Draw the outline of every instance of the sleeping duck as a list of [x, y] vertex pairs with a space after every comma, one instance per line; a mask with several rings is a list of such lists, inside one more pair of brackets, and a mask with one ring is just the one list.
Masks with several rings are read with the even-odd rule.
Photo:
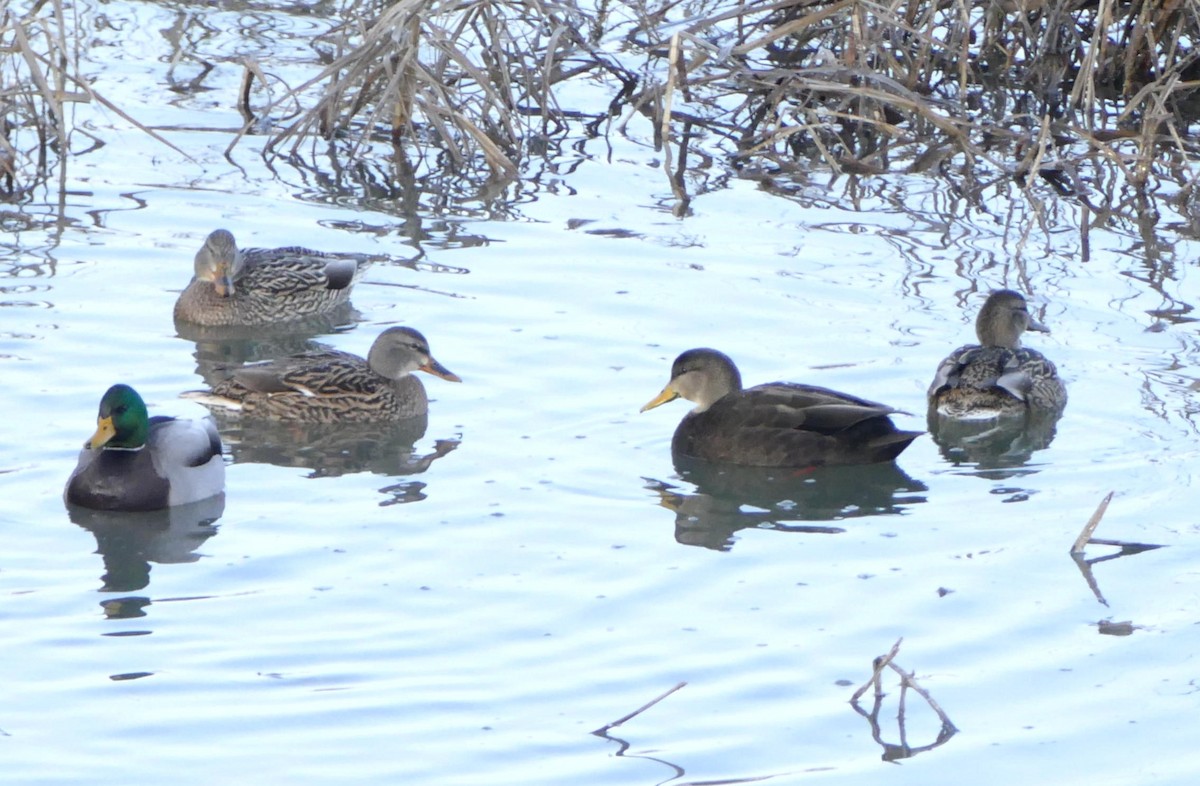
[[224, 228], [211, 232], [195, 257], [193, 278], [178, 298], [174, 310], [175, 322], [206, 327], [259, 326], [318, 316], [347, 301], [352, 287], [375, 258], [364, 254], [321, 252], [299, 247], [239, 249], [233, 235]]
[[65, 488], [65, 502], [93, 509], [127, 511], [155, 510], [202, 500], [223, 493], [225, 472], [220, 438], [211, 419], [192, 420], [158, 416], [150, 418], [141, 396], [130, 385], [118, 384], [109, 388], [100, 401], [96, 432], [85, 444]]

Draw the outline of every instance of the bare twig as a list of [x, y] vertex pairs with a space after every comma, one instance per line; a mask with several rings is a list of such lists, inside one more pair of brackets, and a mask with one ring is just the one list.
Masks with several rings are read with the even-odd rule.
[[[918, 684], [913, 673], [907, 672], [893, 662], [903, 639], [899, 638], [887, 654], [874, 659], [871, 677], [852, 696], [850, 703], [859, 714], [867, 718], [871, 725], [873, 739], [885, 748], [884, 759], [891, 761], [910, 757], [918, 753], [938, 747], [950, 739], [958, 730], [944, 711], [927, 690]], [[939, 719], [942, 725], [937, 737], [932, 743], [922, 746], [911, 746], [908, 741], [906, 722], [906, 695], [910, 689], [923, 698]], [[880, 728], [879, 719], [884, 694], [881, 682], [881, 672], [889, 668], [900, 676], [901, 682], [897, 716], [900, 738], [899, 744], [885, 742]], [[869, 714], [859, 706], [859, 700], [873, 684], [875, 688], [874, 706]]]
[[1101, 520], [1115, 492], [1110, 491], [1102, 500], [1093, 514], [1085, 525], [1071, 548], [1070, 553], [1075, 554], [1082, 554], [1091, 537]]
[[613, 728], [619, 726], [650, 708], [663, 700], [675, 692], [687, 685], [687, 681], [682, 681], [652, 700], [626, 715], [591, 732], [594, 735], [603, 735]]
[[898, 652], [903, 639], [901, 636], [892, 647], [888, 653], [875, 659], [873, 666], [873, 672], [869, 680], [852, 695], [851, 702], [856, 702], [866, 692], [868, 688], [874, 685], [876, 689], [876, 695], [881, 695], [882, 693], [880, 678], [882, 671], [889, 666], [892, 660]]

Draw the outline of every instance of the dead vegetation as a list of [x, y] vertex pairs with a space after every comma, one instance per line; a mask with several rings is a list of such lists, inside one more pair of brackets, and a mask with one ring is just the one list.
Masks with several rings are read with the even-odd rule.
[[20, 182], [41, 181], [48, 178], [52, 164], [66, 135], [66, 107], [74, 97], [67, 90], [68, 75], [74, 73], [78, 58], [78, 49], [71, 44], [76, 38], [68, 28], [61, 6], [40, 3], [24, 16], [8, 5], [0, 13], [0, 191], [10, 197], [17, 195]]
[[1102, 214], [1124, 204], [1128, 190], [1144, 198], [1165, 188], [1190, 197], [1195, 146], [1186, 132], [1195, 115], [1200, 1], [1034, 0], [792, 0], [623, 6], [620, 15], [605, 2], [590, 8], [539, 2], [402, 0], [373, 15], [363, 1], [346, 17], [357, 20], [324, 37], [330, 65], [285, 100], [312, 94], [306, 112], [271, 139], [270, 150], [296, 152], [307, 140], [346, 137], [351, 156], [369, 139], [389, 139], [403, 156], [432, 156], [438, 167], [485, 169], [490, 178], [510, 178], [560, 138], [617, 131], [641, 134], [662, 151], [673, 189], [686, 201], [688, 176], [714, 156], [738, 171], [777, 178], [817, 169], [856, 175], [924, 173], [945, 179], [966, 200], [977, 202], [997, 183], [1076, 200]]
[[60, 199], [65, 188], [67, 163], [72, 155], [80, 155], [104, 142], [71, 123], [71, 105], [82, 102], [95, 102], [123, 118], [144, 133], [182, 153], [158, 133], [143, 126], [121, 108], [94, 90], [81, 71], [82, 52], [87, 38], [79, 28], [76, 12], [61, 0], [35, 0], [26, 7], [14, 2], [0, 6], [0, 197], [18, 201], [33, 188], [57, 177]]
[[[350, 0], [338, 16], [346, 21], [313, 43], [324, 66], [302, 85], [252, 89], [265, 70], [247, 62], [246, 133], [266, 133], [268, 156], [307, 157], [319, 146], [345, 163], [392, 153], [401, 170], [449, 171], [477, 182], [511, 182], [577, 139], [622, 132], [656, 146], [681, 203], [710, 166], [782, 181], [816, 171], [865, 176], [923, 174], [942, 178], [958, 197], [979, 205], [990, 187], [1016, 187], [1034, 200], [1075, 200], [1101, 215], [1168, 194], [1190, 207], [1196, 147], [1187, 131], [1197, 114], [1200, 0], [777, 0], [773, 2], [553, 3], [540, 0]], [[62, 154], [64, 103], [98, 99], [76, 75], [75, 37], [56, 0], [48, 0], [21, 17], [9, 9], [0, 16], [0, 162], [10, 190], [24, 158], [44, 177], [50, 157]]]

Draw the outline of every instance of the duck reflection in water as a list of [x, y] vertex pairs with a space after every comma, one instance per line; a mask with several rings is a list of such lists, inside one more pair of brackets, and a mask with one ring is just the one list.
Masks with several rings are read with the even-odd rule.
[[419, 454], [415, 451], [416, 443], [424, 439], [429, 416], [423, 415], [387, 423], [308, 423], [236, 417], [219, 411], [213, 412], [235, 464], [248, 462], [311, 469], [310, 478], [332, 477], [361, 472], [392, 477], [418, 475], [428, 470], [434, 461], [452, 452], [460, 444], [458, 439], [438, 439], [429, 453]]
[[1037, 472], [1037, 467], [1028, 465], [1034, 453], [1049, 447], [1056, 434], [1056, 428], [1061, 412], [1005, 415], [983, 420], [968, 420], [946, 417], [931, 407], [928, 416], [928, 429], [943, 458], [956, 466], [973, 466], [979, 476], [996, 480]]
[[242, 327], [198, 327], [177, 323], [177, 335], [195, 344], [196, 372], [210, 388], [229, 378], [239, 368], [245, 365], [307, 352], [330, 351], [332, 347], [313, 340], [315, 336], [349, 332], [362, 316], [347, 303], [328, 313], [280, 326], [272, 325], [252, 328]]
[[647, 487], [659, 493], [662, 506], [676, 513], [675, 536], [678, 543], [728, 551], [738, 530], [750, 528], [834, 535], [845, 531], [842, 527], [791, 522], [837, 522], [851, 518], [902, 513], [913, 504], [924, 502], [925, 485], [911, 478], [893, 462], [852, 467], [768, 468], [715, 464], [674, 453], [674, 464], [679, 478], [695, 486], [695, 493], [688, 494], [667, 483], [650, 479]]
[[[132, 592], [146, 588], [150, 580], [150, 563], [171, 564], [195, 562], [201, 557], [196, 551], [206, 540], [218, 532], [215, 522], [224, 514], [225, 495], [218, 495], [198, 502], [147, 512], [124, 512], [95, 510], [67, 504], [70, 520], [93, 534], [105, 567], [100, 592]], [[144, 606], [149, 601], [134, 598]]]

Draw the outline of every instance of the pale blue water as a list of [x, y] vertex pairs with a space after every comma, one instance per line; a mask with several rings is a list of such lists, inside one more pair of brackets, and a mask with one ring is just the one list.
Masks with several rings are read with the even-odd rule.
[[[1200, 772], [1189, 717], [1196, 712], [1197, 533], [1190, 489], [1197, 460], [1194, 385], [1200, 355], [1192, 323], [1162, 324], [1149, 312], [1195, 300], [1196, 243], [1175, 218], [1159, 223], [1155, 258], [1131, 224], [1092, 229], [1092, 259], [1081, 262], [1069, 208], [1049, 239], [1035, 232], [1019, 254], [1017, 233], [988, 217], [960, 215], [933, 183], [896, 177], [857, 197], [823, 175], [788, 199], [741, 180], [693, 201], [691, 216], [673, 218], [667, 183], [650, 150], [619, 138], [584, 146], [597, 159], [512, 197], [510, 220], [489, 220], [482, 205], [419, 213], [421, 240], [398, 205], [333, 196], [285, 164], [272, 176], [245, 142], [234, 166], [220, 157], [240, 119], [232, 104], [239, 66], [221, 61], [203, 93], [166, 95], [163, 30], [175, 19], [172, 5], [105, 4], [136, 32], [96, 76], [197, 160], [192, 164], [91, 107], [75, 115], [114, 143], [70, 162], [60, 232], [50, 192], [6, 208], [31, 222], [0, 245], [0, 362], [7, 417], [0, 419], [2, 670], [7, 676], [0, 721], [7, 783], [276, 783], [653, 784], [768, 778], [775, 783], [1008, 783], [1013, 782], [1192, 783]], [[176, 337], [170, 310], [204, 235], [225, 225], [246, 245], [291, 245], [385, 253], [419, 264], [376, 265], [352, 298], [363, 321], [321, 341], [362, 354], [387, 324], [415, 325], [464, 384], [425, 381], [435, 403], [415, 453], [429, 455], [441, 440], [460, 442], [417, 475], [363, 471], [313, 478], [311, 469], [240, 459], [229, 466], [225, 506], [138, 536], [70, 520], [59, 495], [104, 389], [117, 380], [137, 386], [155, 412], [197, 416], [205, 410], [177, 394], [201, 386], [191, 342]], [[668, 441], [685, 405], [636, 412], [664, 385], [674, 355], [691, 346], [715, 345], [736, 358], [748, 383], [788, 377], [850, 391], [914, 412], [901, 425], [923, 429], [924, 391], [940, 357], [969, 339], [983, 292], [1000, 285], [1028, 289], [1052, 334], [1028, 339], [1060, 364], [1072, 397], [1053, 443], [1008, 477], [947, 462], [924, 436], [897, 463], [909, 481], [883, 514], [851, 508], [822, 517], [686, 507], [681, 522], [662, 496], [695, 492], [672, 466]], [[914, 673], [961, 731], [938, 748], [890, 765], [848, 697], [900, 636], [899, 665]], [[1167, 546], [1094, 566], [1103, 607], [1066, 551], [1107, 491], [1117, 492], [1097, 536]], [[300, 59], [311, 20], [256, 14], [274, 25], [281, 68]], [[909, 745], [933, 744], [940, 726], [918, 696], [907, 695]], [[896, 679], [880, 715], [884, 741], [898, 743]], [[686, 686], [602, 737], [591, 734], [684, 681]], [[237, 30], [230, 12], [195, 8], [215, 29]], [[1100, 620], [1134, 622], [1130, 636], [1100, 635]], [[996, 194], [995, 215], [1022, 211], [1016, 194]], [[219, 35], [210, 44], [229, 57], [250, 43]]]

